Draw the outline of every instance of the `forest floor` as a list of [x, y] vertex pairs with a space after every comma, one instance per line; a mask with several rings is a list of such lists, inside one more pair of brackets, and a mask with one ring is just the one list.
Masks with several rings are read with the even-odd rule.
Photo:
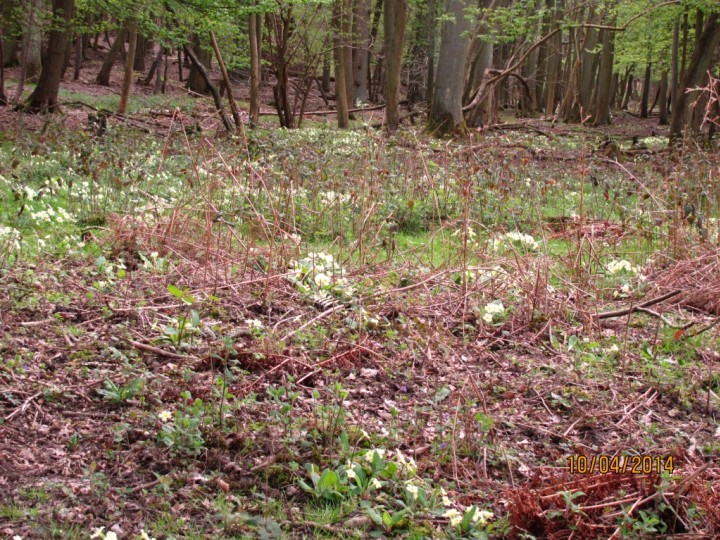
[[410, 125], [391, 137], [366, 126], [381, 118], [376, 110], [342, 133], [331, 127], [332, 117], [310, 118], [302, 130], [277, 130], [270, 124], [234, 137], [221, 135], [208, 101], [187, 96], [176, 81], [169, 96], [151, 96], [136, 87], [129, 121], [110, 115], [105, 133], [94, 132], [87, 120], [90, 108], [112, 108], [119, 88], [100, 89], [88, 78], [63, 86], [63, 114], [43, 118], [0, 109], [0, 533], [3, 538], [86, 538], [101, 526], [121, 538], [393, 538], [716, 538], [720, 532], [720, 282], [720, 157], [692, 142], [670, 152], [658, 121], [620, 113], [606, 130], [516, 118], [462, 140], [436, 140]]

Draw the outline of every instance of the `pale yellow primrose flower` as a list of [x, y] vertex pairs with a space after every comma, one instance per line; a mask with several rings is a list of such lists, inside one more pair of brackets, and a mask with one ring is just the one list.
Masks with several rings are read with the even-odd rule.
[[458, 510], [451, 508], [446, 511], [442, 516], [450, 519], [450, 526], [459, 526], [462, 521], [462, 517]]

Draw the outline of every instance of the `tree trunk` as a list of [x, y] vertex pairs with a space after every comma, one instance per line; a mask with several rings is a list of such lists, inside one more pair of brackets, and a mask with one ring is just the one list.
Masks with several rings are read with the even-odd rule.
[[385, 122], [388, 130], [393, 131], [397, 129], [399, 124], [399, 101], [403, 46], [407, 14], [407, 4], [406, 0], [385, 1], [384, 25], [385, 47], [385, 72], [383, 93], [386, 105], [385, 112]]
[[136, 51], [137, 39], [137, 19], [131, 19], [128, 23], [128, 37], [129, 47], [125, 67], [120, 99], [117, 111], [117, 113], [121, 115], [125, 114], [129, 97], [130, 90], [133, 82], [133, 69]]
[[673, 26], [671, 69], [671, 85], [670, 89], [671, 107], [671, 111], [674, 111], [675, 107], [675, 102], [677, 97], [679, 81], [679, 22], [676, 17]]
[[332, 21], [335, 34], [333, 50], [335, 78], [335, 87], [338, 127], [346, 129], [349, 125], [349, 120], [348, 105], [346, 87], [343, 44], [342, 33], [343, 25], [342, 20], [344, 16], [345, 6], [345, 0], [335, 0], [333, 4], [333, 14]]
[[438, 135], [443, 135], [466, 130], [462, 112], [462, 102], [463, 84], [469, 39], [468, 35], [469, 25], [465, 12], [467, 4], [466, 0], [448, 0], [446, 8], [451, 20], [444, 20], [442, 25], [440, 50], [437, 74], [428, 123], [428, 130]]
[[643, 84], [641, 97], [640, 114], [640, 118], [647, 118], [649, 114], [649, 108], [648, 110], [649, 102], [650, 91], [651, 81], [651, 65], [649, 62], [646, 66]]
[[[353, 51], [352, 21], [353, 15], [353, 8], [352, 4], [353, 0], [344, 0], [342, 24], [343, 58], [343, 65], [345, 72], [345, 85], [346, 97], [349, 110], [353, 107], [354, 102], [353, 67], [353, 61], [352, 57]], [[353, 117], [352, 113], [349, 113], [349, 118]]]
[[81, 65], [83, 57], [83, 36], [77, 33], [75, 43], [74, 66], [73, 80], [76, 81], [79, 79], [81, 69]]
[[370, 43], [370, 16], [371, 4], [370, 0], [355, 0], [353, 20], [353, 30], [354, 42], [352, 63], [353, 81], [353, 103], [360, 102], [364, 103], [368, 101], [368, 54]]
[[192, 45], [185, 48], [186, 52], [191, 48], [199, 63], [192, 62], [190, 72], [187, 79], [187, 87], [193, 92], [200, 94], [204, 94], [208, 92], [209, 88], [203, 75], [198, 67], [201, 64], [205, 70], [210, 69], [211, 53], [200, 46], [200, 42], [197, 36], [193, 36]]
[[374, 46], [377, 41], [377, 37], [380, 19], [383, 11], [384, 0], [376, 0], [375, 6], [373, 10], [370, 34], [370, 47], [368, 51], [368, 91], [370, 102], [377, 102], [377, 96], [380, 79], [382, 60], [382, 54], [376, 63], [375, 73], [374, 77], [370, 72], [370, 68], [372, 64], [373, 50]]
[[258, 40], [257, 23], [259, 15], [255, 13], [250, 13], [249, 19], [250, 61], [251, 59], [250, 74], [250, 123], [252, 127], [257, 126], [259, 121], [260, 103], [260, 44]]
[[6, 97], [4, 83], [5, 85], [5, 73], [4, 71], [5, 67], [2, 61], [4, 49], [4, 44], [2, 26], [0, 26], [0, 106], [4, 106], [8, 104], [7, 95]]
[[200, 75], [204, 80], [212, 96], [218, 113], [222, 121], [224, 126], [228, 132], [232, 132], [233, 128], [231, 123], [225, 112], [220, 95], [216, 87], [212, 83], [205, 67], [190, 46], [186, 45], [184, 48], [186, 54], [191, 61], [191, 66], [195, 68]]
[[58, 23], [52, 27], [49, 33], [47, 50], [39, 80], [35, 89], [29, 97], [24, 109], [32, 113], [47, 112], [55, 112], [58, 107], [57, 100], [65, 56], [68, 34], [74, 11], [74, 0], [53, 0], [52, 7], [53, 16]]
[[127, 30], [124, 28], [118, 31], [116, 38], [103, 62], [101, 69], [96, 78], [96, 84], [104, 86], [110, 86], [110, 77], [112, 68], [122, 48], [123, 49], [127, 34]]
[[[148, 86], [152, 81], [154, 76], [161, 70], [162, 60], [164, 50], [162, 46], [160, 46], [153, 62], [147, 75], [143, 81], [143, 86]], [[161, 79], [158, 75], [157, 80]]]
[[431, 104], [434, 86], [435, 64], [436, 34], [436, 0], [428, 0], [428, 18], [427, 23], [428, 27], [427, 38], [428, 43], [427, 48], [428, 53], [427, 76], [427, 82], [426, 101]]
[[700, 86], [709, 66], [711, 60], [720, 39], [720, 15], [716, 13], [709, 13], [702, 32], [696, 42], [693, 54], [687, 69], [672, 112], [670, 130], [670, 144], [674, 143], [681, 136], [685, 121], [687, 104], [691, 102], [694, 92], [687, 93], [687, 90]]
[[43, 4], [43, 0], [27, 0], [27, 11], [23, 27], [23, 37], [22, 41], [23, 51], [23, 71], [25, 80], [34, 80], [40, 73], [42, 66], [41, 52], [42, 42], [42, 28], [38, 21], [42, 18]]
[[145, 60], [147, 53], [150, 40], [144, 36], [138, 34], [137, 39], [135, 58], [133, 67], [134, 71], [144, 72], [146, 68], [145, 64]]
[[2, 55], [0, 55], [0, 61], [4, 68], [16, 64], [16, 32], [13, 23], [13, 13], [15, 6], [15, 0], [0, 0], [0, 39], [2, 39]]
[[217, 42], [214, 32], [211, 29], [210, 33], [213, 47], [223, 78], [227, 92], [228, 100], [235, 125], [238, 132], [242, 132], [242, 124], [239, 112], [232, 91], [232, 87], [231, 80], [228, 73], [219, 48]]
[[623, 98], [621, 104], [620, 108], [623, 110], [627, 110], [629, 102], [632, 96], [633, 90], [633, 86], [634, 76], [631, 71], [628, 76]]
[[662, 69], [661, 74], [659, 89], [659, 125], [667, 125], [668, 123], [667, 105], [668, 73], [667, 69]]
[[[331, 68], [332, 56], [331, 51], [326, 51], [323, 55], [322, 67], [321, 84], [321, 92], [325, 97], [330, 91], [331, 87], [330, 83], [331, 79]], [[366, 91], [367, 89], [367, 83], [366, 85]]]
[[[545, 77], [546, 84], [544, 112], [546, 116], [553, 116], [556, 108], [558, 91], [558, 82], [560, 74], [561, 63], [560, 54], [562, 39], [562, 32], [558, 31], [548, 42], [548, 48]], [[551, 31], [558, 29], [558, 5], [552, 0], [548, 0], [548, 7], [550, 7], [552, 1], [553, 10], [551, 27]]]
[[599, 83], [597, 89], [597, 95], [595, 107], [595, 114], [593, 123], [595, 126], [606, 125], [610, 123], [610, 109], [613, 96], [612, 91], [614, 52], [614, 42], [615, 36], [613, 31], [608, 30], [604, 30], [602, 38], [602, 49], [599, 76]]

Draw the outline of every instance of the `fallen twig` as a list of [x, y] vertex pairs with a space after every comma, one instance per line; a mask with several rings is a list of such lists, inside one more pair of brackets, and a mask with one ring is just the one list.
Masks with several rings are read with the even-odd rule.
[[681, 290], [674, 290], [658, 297], [641, 303], [628, 308], [609, 312], [601, 313], [597, 316], [599, 320], [618, 317], [631, 314], [635, 312], [640, 311], [645, 308], [655, 305], [680, 294]]

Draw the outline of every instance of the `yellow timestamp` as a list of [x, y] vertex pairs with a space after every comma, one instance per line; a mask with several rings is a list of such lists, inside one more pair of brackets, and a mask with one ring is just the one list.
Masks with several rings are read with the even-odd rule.
[[647, 474], [664, 472], [673, 473], [674, 469], [674, 459], [672, 455], [664, 456], [636, 455], [629, 456], [609, 455], [584, 455], [574, 454], [567, 457], [569, 472], [575, 474], [601, 474], [618, 473]]

